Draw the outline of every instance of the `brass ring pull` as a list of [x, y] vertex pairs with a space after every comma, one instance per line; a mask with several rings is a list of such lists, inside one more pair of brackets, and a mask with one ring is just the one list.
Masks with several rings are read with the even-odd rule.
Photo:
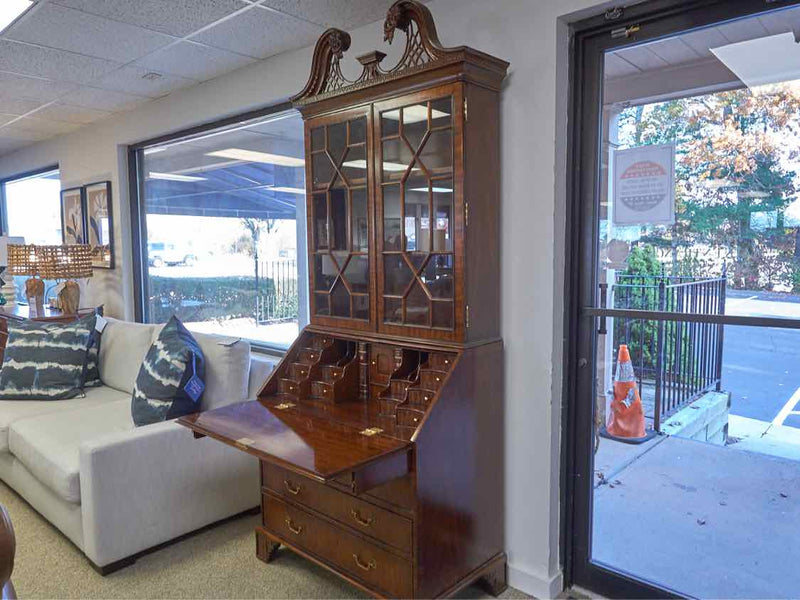
[[361, 525], [367, 527], [371, 525], [374, 521], [374, 518], [365, 518], [361, 517], [358, 511], [354, 509], [351, 509], [351, 515], [353, 519]]
[[303, 528], [302, 526], [295, 526], [292, 521], [290, 517], [286, 517], [285, 522], [290, 531], [296, 535], [298, 535], [302, 532]]
[[354, 560], [358, 567], [363, 570], [368, 571], [376, 568], [376, 563], [374, 559], [373, 559], [366, 563], [361, 562], [361, 561], [357, 554], [353, 554]]
[[301, 490], [301, 485], [293, 486], [288, 480], [284, 480], [284, 484], [286, 489], [290, 494], [294, 495], [298, 495]]

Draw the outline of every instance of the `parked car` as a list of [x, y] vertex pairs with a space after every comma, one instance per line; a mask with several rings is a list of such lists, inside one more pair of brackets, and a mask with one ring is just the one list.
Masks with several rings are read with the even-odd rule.
[[175, 243], [155, 242], [148, 242], [148, 262], [150, 266], [157, 268], [167, 265], [171, 266], [180, 265], [192, 267], [196, 261], [196, 256], [184, 248], [178, 248]]

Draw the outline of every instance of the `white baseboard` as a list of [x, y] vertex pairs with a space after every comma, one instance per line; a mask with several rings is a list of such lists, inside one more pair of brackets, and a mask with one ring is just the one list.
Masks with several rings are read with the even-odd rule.
[[509, 564], [508, 567], [508, 582], [510, 586], [542, 600], [554, 598], [563, 591], [563, 574], [561, 570], [551, 576]]

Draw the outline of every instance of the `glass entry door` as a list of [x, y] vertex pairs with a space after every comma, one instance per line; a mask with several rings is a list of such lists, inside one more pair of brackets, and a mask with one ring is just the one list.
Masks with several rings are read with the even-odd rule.
[[719, 598], [784, 598], [798, 595], [794, 567], [800, 559], [795, 516], [800, 510], [800, 236], [800, 7], [733, 1], [655, 13], [646, 5], [606, 14], [602, 28], [595, 21], [577, 36], [576, 112], [572, 264], [578, 273], [567, 318], [571, 339], [568, 385], [572, 461], [568, 466], [567, 497], [570, 502], [569, 568], [572, 583], [612, 596], [641, 597], [668, 595]]

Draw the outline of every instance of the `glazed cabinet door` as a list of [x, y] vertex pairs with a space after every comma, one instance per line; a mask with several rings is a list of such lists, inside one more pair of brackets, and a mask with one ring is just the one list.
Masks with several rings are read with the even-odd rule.
[[460, 341], [464, 339], [463, 275], [464, 271], [463, 145], [463, 98], [461, 85], [447, 85], [374, 105], [376, 162], [375, 167], [377, 219], [377, 299], [378, 331], [389, 334]]
[[368, 109], [359, 109], [306, 121], [307, 198], [309, 265], [311, 292], [311, 321], [315, 324], [359, 330], [374, 329], [373, 270], [373, 210], [369, 192], [372, 187], [371, 162], [372, 135]]

